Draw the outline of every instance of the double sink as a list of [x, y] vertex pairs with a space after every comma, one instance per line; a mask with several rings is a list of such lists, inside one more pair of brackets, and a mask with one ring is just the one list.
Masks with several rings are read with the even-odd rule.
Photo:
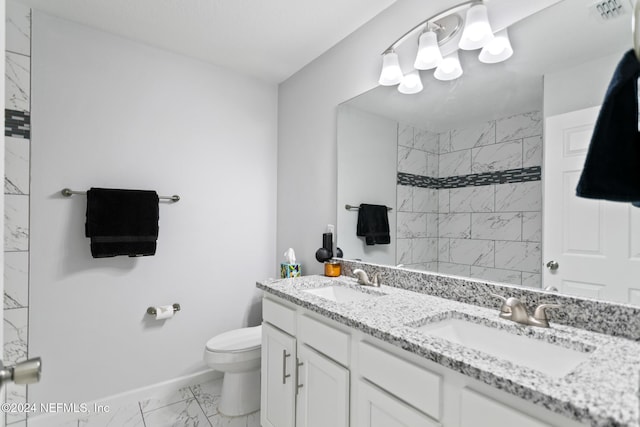
[[[582, 363], [587, 360], [594, 348], [573, 344], [569, 341], [548, 342], [544, 340], [545, 334], [521, 334], [533, 326], [505, 325], [505, 322], [489, 322], [485, 319], [479, 318], [455, 311], [450, 311], [433, 318], [429, 318], [405, 325], [431, 338], [443, 340], [455, 346], [460, 346], [480, 352], [497, 359], [508, 361], [515, 365], [535, 370], [553, 378], [560, 378], [570, 373]], [[319, 288], [302, 290], [304, 292], [340, 304], [367, 300], [385, 295], [384, 293], [347, 286], [334, 285]], [[553, 340], [550, 332], [545, 336]]]

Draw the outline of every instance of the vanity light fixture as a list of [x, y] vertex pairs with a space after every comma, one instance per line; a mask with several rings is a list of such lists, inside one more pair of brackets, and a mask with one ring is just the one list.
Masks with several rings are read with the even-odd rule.
[[[488, 19], [487, 7], [482, 0], [472, 0], [456, 5], [421, 22], [398, 39], [382, 53], [383, 63], [379, 84], [387, 86], [398, 85], [398, 90], [404, 94], [414, 94], [420, 92], [423, 87], [420, 76], [420, 70], [430, 70], [435, 68], [434, 77], [439, 80], [451, 80], [459, 78], [463, 73], [458, 54], [458, 49], [469, 50], [483, 49], [478, 56], [481, 62], [490, 64], [503, 61], [512, 56], [513, 52], [508, 36], [506, 27], [494, 34]], [[418, 47], [412, 70], [403, 73], [396, 49], [408, 39], [418, 35]], [[443, 50], [446, 55], [443, 59]]]
[[403, 76], [402, 80], [398, 87], [398, 92], [405, 94], [413, 94], [418, 93], [423, 90], [423, 85], [421, 81], [420, 75], [418, 70], [414, 70]]
[[383, 53], [383, 65], [379, 81], [380, 84], [386, 86], [390, 86], [398, 84], [402, 81], [403, 74], [399, 64], [399, 60], [397, 55], [393, 49], [389, 49]]
[[513, 51], [506, 28], [494, 34], [494, 38], [482, 48], [479, 57], [479, 61], [486, 63], [496, 63], [501, 62], [511, 57], [513, 53]]
[[421, 34], [419, 38], [419, 43], [418, 50], [414, 64], [414, 68], [418, 70], [428, 70], [437, 67], [443, 58], [438, 44], [437, 35], [434, 30], [428, 29]]
[[463, 71], [459, 60], [458, 51], [454, 51], [443, 59], [436, 69], [434, 73], [434, 77], [439, 80], [443, 81], [447, 81], [456, 79], [460, 77], [463, 73]]
[[487, 9], [485, 5], [481, 3], [474, 3], [466, 12], [465, 26], [460, 40], [458, 45], [460, 49], [467, 50], [473, 50], [483, 48], [493, 37], [493, 33], [488, 18]]

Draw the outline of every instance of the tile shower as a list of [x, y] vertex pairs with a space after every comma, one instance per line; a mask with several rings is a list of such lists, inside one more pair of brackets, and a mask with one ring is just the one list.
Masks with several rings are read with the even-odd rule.
[[[30, 9], [12, 1], [6, 3], [5, 101], [5, 197], [4, 278], [4, 364], [11, 365], [28, 358], [29, 270], [29, 201], [30, 167], [30, 57], [31, 14]], [[27, 385], [8, 384], [6, 402], [27, 402]], [[7, 413], [6, 424], [10, 426], [21, 426], [26, 424], [24, 413]]]
[[397, 240], [396, 263], [412, 268], [536, 287], [541, 284], [542, 199], [541, 184], [542, 144], [542, 115], [540, 111], [534, 111], [437, 133], [400, 123], [398, 127], [397, 226]]

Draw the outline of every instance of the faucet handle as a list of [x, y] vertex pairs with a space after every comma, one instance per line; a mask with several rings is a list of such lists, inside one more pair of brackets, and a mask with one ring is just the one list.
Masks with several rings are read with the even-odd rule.
[[499, 299], [502, 300], [502, 306], [501, 304], [500, 311], [503, 313], [509, 313], [511, 312], [511, 308], [507, 305], [507, 298], [498, 294], [491, 293], [490, 295]]
[[545, 309], [550, 308], [561, 308], [562, 306], [563, 305], [555, 304], [549, 304], [543, 303], [545, 304], [541, 304], [535, 309], [533, 318], [534, 316], [535, 320], [544, 321], [548, 320], [547, 317]]

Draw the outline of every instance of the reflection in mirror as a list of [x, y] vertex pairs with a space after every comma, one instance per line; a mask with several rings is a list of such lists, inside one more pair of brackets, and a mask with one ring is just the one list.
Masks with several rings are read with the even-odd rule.
[[[508, 61], [498, 64], [483, 64], [477, 60], [477, 51], [459, 51], [464, 73], [460, 79], [448, 82], [438, 81], [428, 72], [421, 72], [424, 90], [416, 95], [401, 95], [395, 87], [378, 87], [340, 105], [338, 111], [338, 233], [345, 258], [416, 269], [539, 288], [554, 285], [563, 292], [639, 304], [633, 289], [613, 290], [613, 279], [606, 284], [591, 284], [584, 280], [557, 279], [568, 271], [570, 262], [548, 259], [546, 255], [556, 256], [547, 244], [548, 213], [543, 196], [550, 188], [571, 187], [547, 174], [545, 155], [553, 141], [545, 140], [545, 128], [548, 118], [601, 104], [614, 69], [624, 52], [632, 47], [631, 4], [623, 0], [624, 14], [606, 21], [597, 14], [594, 1], [565, 0], [509, 26], [509, 33], [515, 54]], [[380, 204], [393, 208], [389, 213], [391, 244], [367, 246], [355, 233], [358, 213], [344, 209], [346, 204], [357, 205], [361, 203]], [[546, 268], [545, 263], [560, 262], [557, 269]]]

